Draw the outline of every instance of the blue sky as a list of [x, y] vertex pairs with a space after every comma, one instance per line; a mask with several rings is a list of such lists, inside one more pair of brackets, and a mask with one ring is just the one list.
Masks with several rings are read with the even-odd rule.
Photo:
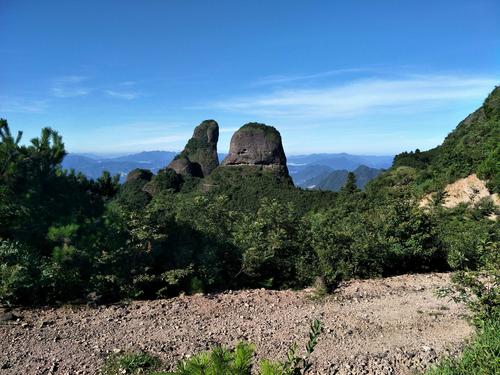
[[49, 1], [0, 0], [0, 116], [8, 119], [12, 128], [25, 130], [25, 141], [37, 135], [41, 127], [50, 126], [61, 132], [69, 152], [123, 153], [147, 150], [180, 150], [202, 119], [215, 118], [221, 127], [219, 151], [227, 151], [232, 132], [248, 121], [258, 121], [273, 125], [281, 131], [287, 153], [335, 152], [390, 154], [419, 147], [425, 149], [435, 146], [469, 113], [479, 106], [496, 84], [500, 84], [500, 4], [499, 0], [451, 1], [308, 1], [304, 0], [256, 1], [232, 0], [221, 1], [163, 0], [133, 1], [121, 0]]

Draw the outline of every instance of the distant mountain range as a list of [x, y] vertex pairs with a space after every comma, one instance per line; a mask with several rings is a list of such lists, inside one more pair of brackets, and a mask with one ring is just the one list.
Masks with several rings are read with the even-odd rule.
[[110, 158], [105, 158], [94, 155], [72, 154], [68, 154], [63, 161], [62, 167], [66, 169], [73, 169], [78, 172], [81, 172], [90, 178], [96, 179], [101, 175], [103, 171], [108, 171], [113, 175], [119, 174], [122, 181], [130, 171], [136, 168], [141, 168], [148, 169], [155, 173], [160, 169], [169, 164], [177, 154], [177, 152], [159, 151], [149, 151], [130, 155]]
[[320, 165], [327, 166], [335, 170], [345, 169], [349, 171], [352, 171], [362, 164], [372, 168], [382, 169], [389, 168], [392, 164], [394, 156], [392, 155], [386, 156], [364, 155], [353, 155], [345, 153], [333, 153], [331, 154], [325, 153], [320, 154], [298, 155], [287, 156], [287, 159], [289, 168], [297, 166], [312, 165]]
[[[323, 153], [306, 155], [288, 156], [288, 163], [289, 172], [296, 186], [306, 188], [326, 190], [338, 190], [345, 183], [348, 171], [354, 171], [358, 181], [358, 186], [361, 188], [379, 173], [381, 169], [390, 168], [394, 156], [351, 155], [346, 153], [334, 154]], [[68, 154], [62, 164], [63, 168], [81, 172], [90, 178], [97, 179], [106, 169], [113, 175], [119, 174], [122, 182], [130, 171], [136, 168], [150, 169], [154, 174], [169, 164], [178, 153], [169, 151], [149, 151], [117, 157], [104, 157], [92, 154]], [[223, 160], [226, 154], [220, 153], [219, 160]]]
[[327, 190], [338, 191], [346, 182], [348, 173], [351, 171], [356, 175], [358, 187], [362, 189], [368, 181], [374, 178], [384, 169], [389, 168], [392, 164], [393, 156], [353, 155], [342, 153], [337, 154], [317, 154], [293, 156], [288, 157], [288, 166], [290, 174], [296, 186], [309, 189]]
[[[324, 172], [301, 183], [296, 185], [309, 189], [339, 191], [346, 183], [349, 171], [347, 170], [331, 170]], [[361, 189], [371, 180], [381, 173], [382, 169], [371, 168], [364, 165], [360, 165], [352, 172], [355, 174], [357, 186]]]

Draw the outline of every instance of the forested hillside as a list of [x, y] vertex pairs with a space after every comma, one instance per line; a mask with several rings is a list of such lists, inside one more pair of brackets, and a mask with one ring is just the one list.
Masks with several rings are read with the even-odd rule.
[[480, 177], [489, 182], [490, 189], [494, 192], [500, 192], [500, 87], [496, 87], [484, 102], [483, 106], [470, 115], [460, 123], [456, 129], [447, 136], [442, 145], [428, 151], [422, 152], [417, 149], [415, 152], [405, 152], [395, 157], [393, 170], [399, 167], [411, 167], [416, 171], [415, 182], [419, 191], [435, 191], [442, 188], [448, 183], [476, 172]]

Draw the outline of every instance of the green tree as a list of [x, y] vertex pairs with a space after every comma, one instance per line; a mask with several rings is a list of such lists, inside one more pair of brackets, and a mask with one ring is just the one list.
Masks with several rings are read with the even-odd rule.
[[235, 244], [242, 250], [242, 267], [240, 272], [251, 278], [258, 284], [276, 287], [293, 284], [295, 273], [295, 258], [300, 252], [302, 242], [300, 237], [301, 221], [291, 204], [282, 204], [277, 201], [263, 198], [256, 215], [245, 215], [235, 228], [234, 235]]
[[343, 194], [351, 194], [355, 193], [360, 192], [360, 190], [357, 186], [356, 177], [354, 173], [349, 171], [345, 185], [341, 188], [340, 192]]

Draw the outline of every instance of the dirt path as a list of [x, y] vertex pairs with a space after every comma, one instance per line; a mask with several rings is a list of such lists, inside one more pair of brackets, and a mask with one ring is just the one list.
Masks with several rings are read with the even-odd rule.
[[434, 296], [434, 289], [448, 283], [448, 275], [444, 274], [408, 275], [378, 280], [354, 281], [342, 286], [336, 294], [321, 301], [312, 302], [309, 292], [251, 290], [213, 295], [202, 295], [94, 308], [84, 307], [69, 307], [14, 311], [14, 320], [0, 324], [0, 374], [96, 374], [107, 355], [114, 351], [148, 350], [173, 365], [178, 360], [218, 344], [233, 345], [242, 339], [255, 342], [257, 356], [279, 359], [283, 358], [291, 342], [296, 341], [301, 349], [306, 342], [309, 322], [316, 317], [323, 321], [325, 330], [314, 354], [316, 374], [416, 374], [443, 355], [456, 352], [472, 330], [462, 318], [466, 312], [462, 306]]

